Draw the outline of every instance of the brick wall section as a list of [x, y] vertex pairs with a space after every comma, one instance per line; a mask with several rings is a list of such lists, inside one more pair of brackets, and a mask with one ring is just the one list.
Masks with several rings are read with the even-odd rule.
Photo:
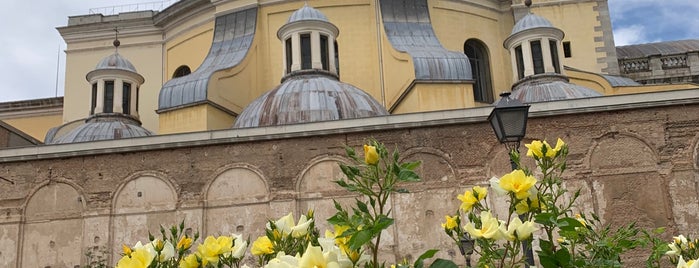
[[[392, 202], [397, 223], [388, 236], [383, 258], [392, 261], [413, 257], [429, 248], [442, 248], [441, 257], [464, 261], [438, 226], [446, 213], [453, 213], [458, 206], [456, 195], [472, 185], [485, 185], [491, 176], [500, 176], [509, 170], [505, 148], [496, 141], [489, 124], [483, 123], [453, 124], [260, 141], [239, 142], [219, 145], [70, 157], [56, 159], [2, 163], [0, 176], [13, 180], [13, 185], [0, 181], [0, 227], [7, 235], [0, 237], [1, 267], [14, 267], [24, 255], [21, 266], [49, 265], [60, 260], [72, 265], [78, 264], [80, 256], [61, 256], [36, 260], [27, 257], [31, 252], [30, 243], [47, 244], [68, 237], [84, 247], [103, 246], [118, 249], [122, 243], [136, 243], [122, 239], [120, 220], [133, 221], [142, 216], [148, 226], [173, 223], [185, 218], [195, 228], [204, 230], [206, 235], [236, 231], [234, 222], [239, 218], [255, 218], [252, 214], [206, 216], [205, 196], [212, 181], [234, 166], [255, 171], [268, 188], [268, 194], [251, 203], [238, 204], [233, 201], [216, 209], [223, 211], [239, 211], [255, 206], [259, 218], [278, 217], [291, 210], [297, 215], [315, 202], [321, 215], [331, 197], [346, 197], [345, 193], [332, 189], [308, 193], [309, 199], [301, 200], [299, 190], [306, 187], [302, 178], [327, 175], [335, 163], [318, 161], [325, 159], [343, 159], [345, 144], [359, 149], [365, 140], [372, 137], [402, 151], [405, 158], [423, 160], [422, 173], [424, 182], [407, 185], [412, 194], [397, 196]], [[566, 174], [566, 184], [573, 188], [581, 188], [583, 194], [578, 203], [578, 210], [599, 213], [606, 222], [619, 223], [634, 221], [645, 227], [667, 226], [670, 234], [699, 229], [699, 196], [697, 190], [696, 143], [699, 131], [699, 104], [687, 105], [530, 118], [526, 140], [545, 139], [553, 141], [559, 136], [570, 144], [569, 169]], [[174, 192], [176, 202], [163, 197], [163, 209], [158, 208], [159, 197], [154, 197], [153, 206], [127, 215], [116, 214], [113, 202], [128, 183], [146, 175], [163, 181], [162, 187], [137, 189], [147, 195], [156, 192]], [[30, 197], [38, 190], [48, 189], [53, 185], [70, 185], [76, 193], [65, 197], [66, 202], [81, 202], [83, 211], [77, 219], [73, 216], [78, 206], [71, 210], [51, 212], [40, 221], [31, 222], [27, 209]], [[238, 228], [255, 237], [265, 220], [243, 220]], [[52, 230], [75, 220], [83, 222], [83, 228], [62, 237]], [[310, 172], [315, 163], [325, 163], [328, 168]], [[496, 209], [504, 205], [491, 200]], [[146, 240], [145, 229], [138, 232]], [[632, 256], [631, 264], [640, 261]]]

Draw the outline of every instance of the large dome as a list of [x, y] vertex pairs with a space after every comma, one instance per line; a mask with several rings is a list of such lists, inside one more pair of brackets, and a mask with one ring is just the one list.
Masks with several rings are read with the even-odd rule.
[[266, 93], [247, 106], [235, 121], [234, 128], [241, 128], [280, 125], [336, 120], [389, 115], [384, 107], [365, 92], [351, 85], [338, 81], [335, 77], [325, 74], [306, 74], [290, 76], [282, 84]]
[[542, 102], [549, 101], [583, 98], [598, 97], [603, 95], [592, 89], [574, 84], [568, 82], [568, 78], [562, 75], [556, 74], [539, 74], [526, 77], [514, 85], [510, 98], [516, 99], [524, 103]]
[[532, 13], [528, 13], [516, 23], [512, 30], [511, 35], [530, 29], [539, 28], [555, 28], [552, 23], [545, 18]]
[[84, 142], [103, 140], [110, 140], [130, 138], [149, 136], [154, 135], [150, 131], [140, 126], [140, 122], [126, 116], [105, 116], [95, 115], [86, 120], [86, 123], [77, 127], [64, 135], [60, 136], [50, 142], [52, 144], [56, 144]]

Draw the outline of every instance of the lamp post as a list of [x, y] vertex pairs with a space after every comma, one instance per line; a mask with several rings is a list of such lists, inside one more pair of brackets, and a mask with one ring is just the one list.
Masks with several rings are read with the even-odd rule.
[[[519, 152], [520, 141], [525, 137], [528, 115], [529, 105], [526, 105], [515, 99], [510, 98], [510, 92], [504, 92], [500, 94], [501, 98], [493, 105], [495, 106], [488, 119], [500, 143], [505, 145], [509, 152]], [[535, 265], [531, 245], [531, 241], [526, 241], [522, 246], [527, 262], [531, 266]], [[517, 164], [510, 158], [512, 170], [517, 169]]]
[[465, 257], [466, 263], [466, 267], [471, 267], [471, 255], [473, 254], [474, 250], [475, 241], [468, 233], [464, 233], [464, 235], [460, 238], [460, 242], [459, 247], [461, 254]]

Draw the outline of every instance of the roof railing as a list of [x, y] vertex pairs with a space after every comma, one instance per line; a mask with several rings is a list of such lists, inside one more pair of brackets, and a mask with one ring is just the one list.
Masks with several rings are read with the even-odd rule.
[[89, 14], [115, 15], [121, 13], [127, 12], [144, 11], [148, 10], [159, 11], [164, 9], [180, 0], [162, 0], [164, 1], [159, 1], [139, 3], [120, 5], [104, 7], [92, 8], [89, 9]]

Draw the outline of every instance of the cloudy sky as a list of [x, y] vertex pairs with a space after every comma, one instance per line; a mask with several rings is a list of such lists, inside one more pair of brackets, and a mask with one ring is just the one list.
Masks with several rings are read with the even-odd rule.
[[[66, 25], [68, 16], [88, 14], [91, 8], [122, 6], [117, 8], [128, 9], [130, 4], [139, 4], [143, 7], [159, 6], [162, 0], [54, 0], [41, 2], [21, 0], [3, 0], [3, 7], [0, 11], [0, 71], [0, 102], [59, 96], [63, 96], [63, 82], [65, 55], [62, 51], [66, 47], [55, 27]], [[623, 45], [671, 40], [692, 39], [699, 39], [699, 0], [609, 0], [616, 45]]]

